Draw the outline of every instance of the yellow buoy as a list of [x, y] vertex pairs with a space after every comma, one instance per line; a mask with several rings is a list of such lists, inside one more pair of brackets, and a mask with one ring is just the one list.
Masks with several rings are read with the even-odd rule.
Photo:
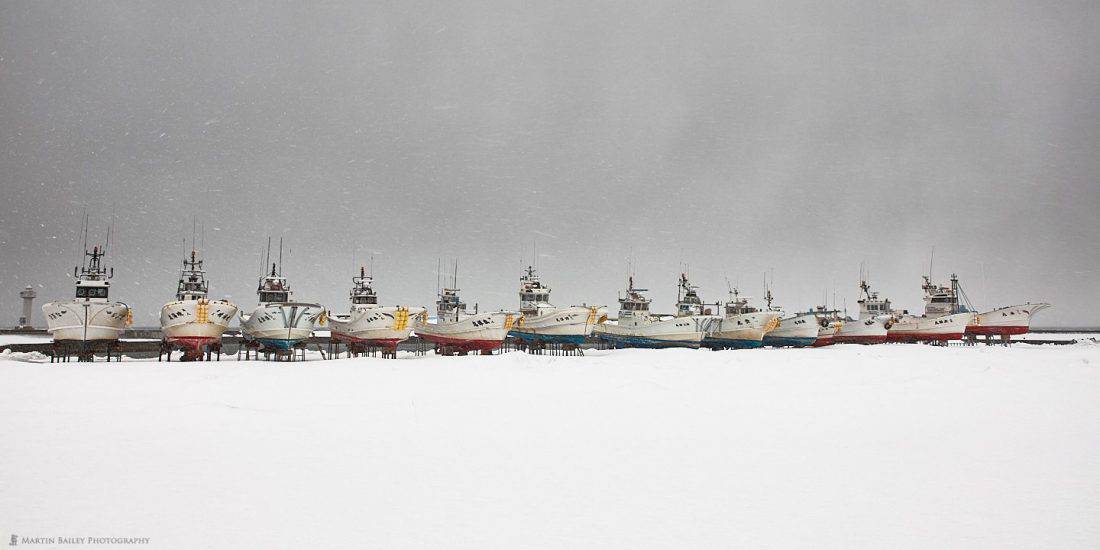
[[399, 307], [395, 313], [394, 316], [393, 330], [401, 331], [407, 328], [409, 319], [409, 312], [407, 308]]

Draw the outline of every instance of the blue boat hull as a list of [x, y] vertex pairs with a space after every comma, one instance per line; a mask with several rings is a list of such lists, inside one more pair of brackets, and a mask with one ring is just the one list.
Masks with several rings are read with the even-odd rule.
[[705, 338], [702, 345], [705, 347], [729, 349], [749, 349], [760, 348], [765, 344], [760, 340], [737, 339]]
[[675, 348], [679, 347], [690, 348], [700, 348], [700, 342], [694, 341], [685, 341], [663, 340], [640, 337], [621, 336], [602, 333], [597, 337], [607, 342], [614, 348]]
[[552, 335], [528, 333], [514, 331], [510, 331], [508, 335], [522, 340], [527, 343], [540, 342], [559, 344], [569, 344], [580, 345], [584, 343], [585, 335]]
[[772, 347], [807, 347], [812, 346], [817, 339], [816, 337], [812, 338], [778, 337], [773, 337], [765, 336], [762, 343], [764, 345]]
[[303, 341], [299, 339], [272, 339], [262, 338], [257, 340], [264, 348], [273, 348], [283, 350], [288, 350], [293, 348], [297, 344]]

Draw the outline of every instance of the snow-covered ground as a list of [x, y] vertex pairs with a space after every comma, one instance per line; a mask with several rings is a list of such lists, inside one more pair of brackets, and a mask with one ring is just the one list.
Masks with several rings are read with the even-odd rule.
[[588, 353], [586, 357], [542, 357], [513, 353], [492, 357], [358, 359], [296, 363], [227, 362], [207, 365], [151, 362], [48, 365], [0, 360], [0, 535], [151, 537], [151, 547], [188, 548], [790, 548], [1100, 548], [1100, 345], [1071, 346], [940, 348], [915, 345], [748, 351], [632, 350]]

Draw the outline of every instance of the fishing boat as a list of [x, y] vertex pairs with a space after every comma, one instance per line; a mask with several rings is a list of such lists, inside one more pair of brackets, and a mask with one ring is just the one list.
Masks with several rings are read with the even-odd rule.
[[[984, 336], [989, 337], [998, 336], [1005, 340], [1014, 335], [1022, 335], [1030, 331], [1031, 317], [1039, 311], [1052, 307], [1049, 303], [1029, 303], [1002, 307], [976, 314], [966, 328], [965, 336]], [[972, 306], [962, 286], [956, 283], [958, 298], [961, 302], [966, 304], [966, 310], [977, 311]]]
[[412, 320], [426, 311], [423, 307], [393, 306], [379, 306], [377, 295], [372, 287], [374, 277], [366, 275], [365, 268], [361, 266], [359, 275], [352, 279], [353, 284], [349, 297], [351, 304], [349, 313], [340, 315], [328, 315], [331, 338], [346, 344], [369, 347], [379, 347], [392, 353], [396, 351], [398, 343], [409, 338], [412, 331]]
[[819, 330], [819, 325], [813, 311], [797, 312], [788, 316], [784, 315], [781, 309], [773, 306], [773, 297], [769, 288], [764, 295], [768, 311], [774, 312], [780, 315], [777, 326], [764, 335], [762, 341], [763, 345], [771, 347], [810, 347], [817, 341]]
[[836, 343], [835, 337], [844, 326], [844, 321], [840, 318], [838, 310], [833, 309], [829, 309], [825, 306], [817, 306], [813, 312], [818, 324], [818, 335], [812, 345], [814, 347], [819, 347], [828, 346]]
[[643, 295], [648, 289], [634, 288], [632, 275], [628, 280], [628, 285], [625, 296], [620, 295], [618, 299], [620, 306], [617, 322], [598, 325], [594, 331], [594, 336], [606, 342], [610, 347], [617, 348], [640, 347], [644, 348], [677, 347], [699, 348], [705, 334], [705, 327], [700, 326], [699, 319], [691, 315], [680, 317], [661, 317], [650, 313], [650, 300]]
[[958, 280], [957, 275], [951, 274], [949, 287], [932, 284], [930, 276], [923, 276], [922, 290], [924, 291], [925, 311], [923, 315], [917, 316], [903, 312], [895, 315], [888, 329], [887, 342], [943, 342], [962, 339], [967, 327], [974, 324], [975, 314], [959, 303]]
[[162, 335], [166, 349], [183, 349], [183, 361], [200, 359], [205, 350], [220, 349], [222, 334], [227, 330], [231, 321], [237, 316], [239, 307], [226, 300], [209, 298], [208, 293], [209, 289], [203, 268], [203, 260], [196, 257], [196, 251], [192, 249], [189, 257], [184, 258], [177, 287], [176, 300], [165, 304], [160, 310], [160, 322]]
[[581, 345], [588, 336], [592, 334], [594, 327], [606, 321], [607, 311], [606, 307], [588, 306], [557, 307], [549, 302], [551, 288], [542, 282], [532, 266], [528, 266], [525, 273], [521, 276], [519, 292], [520, 306], [520, 316], [509, 334], [530, 345], [551, 344]]
[[763, 310], [750, 306], [747, 298], [741, 297], [737, 288], [731, 286], [729, 290], [730, 298], [724, 305], [724, 316], [720, 321], [718, 328], [704, 338], [704, 345], [713, 348], [742, 349], [763, 347], [765, 335], [779, 326], [781, 313], [777, 311]]
[[866, 279], [861, 279], [860, 284], [861, 296], [858, 302], [860, 310], [858, 319], [845, 320], [833, 338], [833, 343], [866, 344], [877, 344], [886, 342], [888, 332], [887, 325], [892, 318], [890, 301], [886, 299], [880, 299], [877, 292], [872, 292]]
[[[94, 246], [89, 252], [85, 244], [83, 264], [74, 270], [75, 286], [75, 298], [71, 300], [50, 302], [43, 305], [42, 310], [48, 324], [48, 331], [56, 343], [76, 343], [84, 360], [90, 358], [87, 352], [101, 346], [113, 346], [132, 322], [132, 313], [128, 304], [109, 300], [110, 280], [113, 276], [113, 268], [108, 269], [101, 264], [108, 246]], [[85, 243], [87, 231], [85, 224]]]
[[[290, 300], [291, 290], [287, 278], [282, 275], [282, 243], [280, 239], [279, 263], [270, 263], [270, 272], [266, 272], [260, 277], [257, 289], [258, 305], [250, 314], [240, 313], [240, 324], [242, 336], [246, 343], [254, 343], [263, 349], [279, 351], [289, 350], [308, 339], [316, 326], [324, 326], [326, 322], [326, 314], [324, 308], [317, 303], [295, 302]], [[270, 261], [265, 258], [265, 266]]]
[[999, 308], [976, 315], [973, 323], [968, 325], [965, 330], [965, 335], [999, 336], [1004, 337], [1025, 334], [1030, 331], [1031, 318], [1039, 311], [1051, 307], [1049, 303], [1033, 303], [1029, 303]]
[[705, 304], [698, 294], [698, 287], [690, 283], [686, 274], [682, 272], [678, 287], [677, 311], [675, 317], [683, 319], [691, 319], [704, 334], [704, 338], [718, 330], [722, 320], [720, 316], [714, 314], [720, 304]]
[[503, 311], [479, 313], [476, 303], [472, 314], [467, 311], [467, 306], [459, 297], [457, 285], [457, 261], [451, 288], [442, 288], [438, 295], [436, 320], [432, 324], [425, 313], [419, 316], [414, 326], [415, 333], [425, 340], [434, 343], [437, 354], [446, 355], [465, 355], [470, 352], [478, 352], [488, 354], [501, 347], [508, 333], [513, 327], [516, 317], [515, 313]]

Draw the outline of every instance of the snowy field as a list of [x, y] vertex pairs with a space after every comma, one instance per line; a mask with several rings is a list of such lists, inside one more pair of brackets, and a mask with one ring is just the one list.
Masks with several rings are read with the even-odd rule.
[[682, 350], [589, 352], [586, 357], [540, 357], [514, 353], [491, 357], [334, 360], [291, 364], [232, 362], [208, 365], [146, 362], [48, 365], [0, 360], [0, 536], [149, 537], [154, 548], [990, 548], [1100, 548], [1100, 344], [942, 348], [914, 345], [716, 352]]

